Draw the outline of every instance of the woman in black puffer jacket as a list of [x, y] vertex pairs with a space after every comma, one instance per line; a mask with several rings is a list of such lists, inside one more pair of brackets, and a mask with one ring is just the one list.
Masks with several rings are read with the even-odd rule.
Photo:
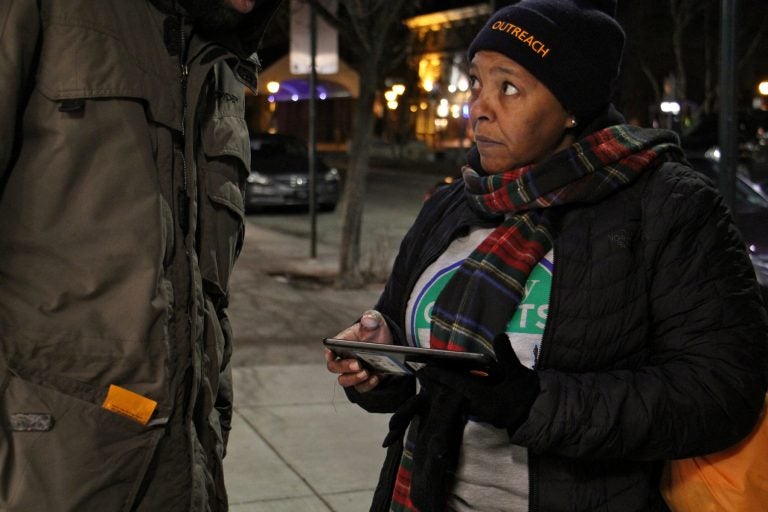
[[505, 371], [503, 380], [493, 382], [429, 366], [412, 376], [380, 376], [360, 368], [358, 362], [326, 352], [329, 370], [337, 373], [351, 400], [372, 412], [394, 413], [387, 457], [371, 510], [457, 510], [626, 511], [667, 510], [658, 489], [664, 460], [716, 452], [735, 444], [752, 430], [766, 393], [767, 321], [750, 261], [724, 203], [710, 182], [687, 166], [673, 133], [628, 126], [608, 102], [620, 59], [623, 33], [605, 8], [588, 9], [563, 1], [526, 0], [496, 13], [469, 47], [472, 89], [471, 119], [477, 145], [470, 153], [463, 181], [441, 191], [428, 201], [403, 242], [387, 286], [375, 309], [364, 314], [361, 321], [338, 335], [342, 338], [495, 354]]

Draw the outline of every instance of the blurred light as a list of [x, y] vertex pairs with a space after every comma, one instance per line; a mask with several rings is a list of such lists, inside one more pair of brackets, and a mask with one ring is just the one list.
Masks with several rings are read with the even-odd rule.
[[768, 81], [763, 81], [759, 83], [758, 88], [759, 93], [764, 96], [768, 96]]
[[420, 109], [422, 110], [426, 110], [428, 107], [429, 106], [427, 102], [421, 102], [419, 106]]
[[461, 115], [461, 106], [457, 104], [454, 104], [450, 106], [450, 108], [451, 116], [456, 119], [458, 119]]
[[271, 81], [267, 83], [266, 87], [268, 92], [272, 94], [276, 94], [279, 90], [280, 86], [279, 82], [273, 81]]
[[469, 88], [469, 83], [467, 77], [466, 77], [462, 75], [459, 79], [457, 85], [459, 90], [463, 92], [467, 91]]
[[468, 119], [470, 114], [469, 104], [464, 104], [462, 107], [462, 115], [464, 119]]
[[319, 99], [321, 100], [325, 100], [327, 98], [327, 94], [324, 92], [323, 92], [319, 94]]
[[445, 99], [441, 99], [439, 104], [437, 108], [437, 115], [442, 118], [444, 118], [448, 116], [450, 112], [450, 105], [449, 105], [447, 100]]
[[414, 113], [418, 111], [418, 106], [416, 105], [411, 105], [409, 109], [412, 113]]
[[719, 149], [720, 148], [714, 147], [705, 151], [705, 158], [712, 160], [716, 162], [719, 162], [721, 158], [721, 153]]
[[448, 91], [451, 93], [455, 93], [457, 89], [457, 88], [454, 84], [450, 84], [448, 87]]
[[390, 110], [396, 110], [398, 107], [398, 103], [396, 100], [392, 100], [387, 102], [387, 105]]
[[264, 186], [272, 185], [272, 179], [266, 176], [255, 171], [251, 171], [247, 179], [248, 183], [256, 184]]
[[678, 102], [670, 101], [665, 101], [661, 103], [660, 108], [662, 112], [671, 114], [676, 115], [680, 112], [680, 105]]
[[270, 103], [274, 103], [275, 101], [275, 97], [274, 95], [270, 95], [268, 98], [268, 100]]
[[397, 93], [395, 91], [391, 90], [387, 90], [384, 94], [384, 96], [387, 102], [391, 102], [396, 101], [397, 97]]
[[339, 181], [340, 179], [340, 175], [338, 169], [334, 168], [329, 169], [329, 170], [325, 175], [324, 177], [325, 181]]
[[392, 92], [393, 90], [397, 96], [404, 94], [405, 90], [405, 85], [401, 84], [393, 84], [392, 87]]
[[296, 102], [297, 101], [299, 100], [299, 95], [297, 94], [293, 94], [291, 97], [292, 101]]
[[430, 79], [425, 79], [423, 82], [423, 87], [425, 91], [430, 92], [432, 91], [434, 87], [434, 82]]

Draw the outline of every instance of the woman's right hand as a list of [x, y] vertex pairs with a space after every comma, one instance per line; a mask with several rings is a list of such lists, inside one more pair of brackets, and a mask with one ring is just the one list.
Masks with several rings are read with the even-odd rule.
[[[354, 386], [358, 392], [366, 392], [376, 387], [380, 382], [380, 377], [363, 368], [358, 360], [353, 358], [344, 359], [338, 358], [332, 350], [324, 348], [324, 356], [327, 364], [327, 368], [331, 373], [339, 374], [338, 381], [341, 386], [346, 387]], [[388, 326], [381, 313], [375, 310], [369, 310], [364, 312], [359, 322], [343, 330], [334, 337], [339, 339], [387, 344], [393, 344], [392, 336]]]

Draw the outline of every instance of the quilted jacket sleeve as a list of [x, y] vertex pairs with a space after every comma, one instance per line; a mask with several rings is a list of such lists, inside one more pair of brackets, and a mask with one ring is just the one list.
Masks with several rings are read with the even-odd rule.
[[30, 89], [39, 33], [39, 21], [38, 2], [23, 0], [7, 0], [0, 3], [0, 92], [0, 142], [0, 188], [6, 179], [18, 148], [22, 111]]
[[765, 313], [748, 256], [720, 195], [700, 177], [683, 166], [668, 165], [660, 169], [643, 194], [642, 223], [644, 259], [650, 279], [646, 306], [649, 325], [648, 356], [643, 365], [635, 369], [573, 373], [545, 369], [540, 371], [541, 391], [527, 421], [512, 435], [511, 442], [529, 447], [536, 452], [588, 459], [611, 459], [658, 460], [699, 455], [719, 451], [735, 443], [751, 431], [761, 409], [766, 389], [768, 333]]

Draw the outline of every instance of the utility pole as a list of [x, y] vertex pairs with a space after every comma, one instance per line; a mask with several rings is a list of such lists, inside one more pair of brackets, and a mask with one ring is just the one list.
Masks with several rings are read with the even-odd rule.
[[736, 71], [735, 66], [735, 38], [736, 16], [736, 0], [721, 0], [721, 42], [719, 113], [718, 125], [719, 129], [720, 162], [719, 163], [719, 179], [720, 191], [731, 210], [734, 204], [735, 172], [737, 164], [737, 124], [735, 80]]
[[316, 184], [317, 180], [316, 163], [316, 90], [317, 74], [316, 65], [317, 43], [317, 32], [316, 11], [313, 3], [309, 1], [310, 15], [310, 66], [309, 89], [309, 128], [308, 132], [309, 158], [309, 181], [308, 185], [309, 195], [310, 227], [310, 258], [317, 258], [317, 217]]

